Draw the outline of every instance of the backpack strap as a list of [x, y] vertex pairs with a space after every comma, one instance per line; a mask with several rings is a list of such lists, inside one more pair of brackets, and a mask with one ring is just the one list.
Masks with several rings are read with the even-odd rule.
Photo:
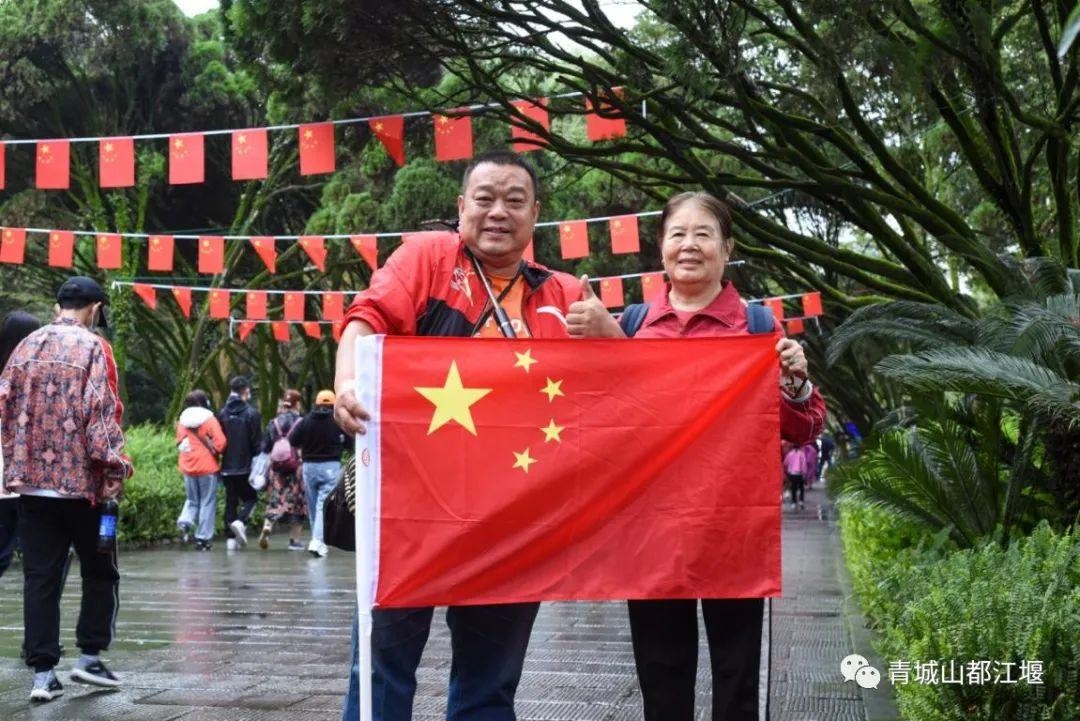
[[619, 323], [626, 337], [633, 337], [641, 327], [644, 321], [650, 307], [648, 303], [642, 303], [640, 304], [632, 304], [626, 307], [620, 318]]

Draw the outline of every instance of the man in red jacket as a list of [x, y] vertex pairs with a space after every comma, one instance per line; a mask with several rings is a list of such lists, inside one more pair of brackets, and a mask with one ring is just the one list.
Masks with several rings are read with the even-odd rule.
[[[340, 427], [348, 434], [363, 433], [367, 413], [354, 396], [354, 348], [357, 337], [373, 334], [477, 337], [502, 337], [494, 311], [478, 272], [485, 274], [517, 337], [568, 338], [564, 319], [570, 304], [582, 296], [578, 280], [523, 259], [539, 214], [538, 185], [535, 170], [517, 154], [497, 150], [475, 158], [466, 170], [458, 206], [460, 230], [404, 243], [372, 277], [369, 288], [359, 294], [346, 315], [337, 357], [335, 414]], [[449, 607], [447, 614], [453, 656], [447, 706], [447, 721], [484, 717], [485, 721], [514, 721], [513, 704], [538, 603]], [[372, 634], [374, 717], [377, 721], [406, 721], [411, 718], [417, 668], [430, 630], [434, 608], [374, 610]], [[357, 719], [357, 670], [354, 638], [354, 669], [343, 719]]]
[[120, 426], [123, 406], [117, 395], [117, 370], [109, 343], [90, 329], [105, 324], [103, 306], [108, 300], [100, 285], [90, 278], [78, 276], [68, 279], [58, 290], [59, 315], [54, 322], [30, 334], [16, 349], [0, 377], [0, 425], [3, 429], [4, 485], [7, 491], [19, 494], [20, 530], [24, 575], [24, 640], [27, 662], [35, 671], [30, 697], [31, 701], [50, 701], [64, 692], [53, 670], [59, 659], [60, 602], [69, 548], [73, 545], [81, 563], [82, 601], [76, 636], [82, 655], [70, 673], [72, 680], [110, 688], [121, 684], [98, 657], [112, 641], [118, 605], [118, 573], [116, 552], [98, 553], [99, 502], [117, 498], [134, 469], [122, 450], [126, 440]]

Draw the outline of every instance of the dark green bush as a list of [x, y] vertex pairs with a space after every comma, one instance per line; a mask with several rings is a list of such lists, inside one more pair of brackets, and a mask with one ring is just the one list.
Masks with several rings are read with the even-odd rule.
[[842, 518], [844, 545], [856, 593], [880, 632], [878, 650], [887, 661], [980, 661], [1015, 662], [1013, 678], [1018, 678], [1021, 660], [1043, 662], [1043, 684], [921, 684], [912, 682], [896, 685], [899, 706], [904, 718], [914, 721], [1010, 720], [1070, 721], [1080, 718], [1080, 539], [1075, 532], [1057, 533], [1044, 523], [1029, 536], [1017, 539], [1006, 549], [992, 542], [975, 549], [955, 551], [915, 538], [922, 546], [911, 549], [904, 525], [860, 504], [845, 503]]

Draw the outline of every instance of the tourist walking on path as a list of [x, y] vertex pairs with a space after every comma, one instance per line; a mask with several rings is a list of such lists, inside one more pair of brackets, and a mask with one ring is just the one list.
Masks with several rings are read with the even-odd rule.
[[117, 395], [117, 371], [110, 344], [90, 330], [106, 323], [103, 308], [108, 298], [98, 283], [88, 277], [73, 277], [62, 283], [57, 295], [60, 311], [56, 321], [28, 335], [11, 356], [0, 377], [0, 426], [3, 430], [4, 486], [18, 495], [24, 578], [24, 641], [27, 663], [34, 671], [30, 700], [49, 702], [64, 692], [54, 670], [60, 658], [60, 601], [69, 549], [73, 546], [79, 558], [83, 593], [75, 638], [82, 654], [70, 673], [71, 680], [112, 688], [121, 684], [99, 658], [113, 640], [118, 604], [118, 571], [115, 544], [99, 549], [100, 503], [118, 499], [134, 467], [122, 452], [125, 440], [120, 423], [124, 408]]
[[289, 431], [289, 442], [299, 450], [303, 463], [303, 480], [306, 490], [308, 514], [310, 520], [312, 537], [307, 550], [315, 557], [325, 557], [328, 553], [323, 534], [323, 506], [326, 499], [337, 485], [341, 469], [341, 459], [347, 438], [333, 418], [335, 395], [331, 390], [322, 390], [317, 394], [315, 408]]
[[224, 517], [227, 551], [247, 544], [246, 528], [257, 501], [257, 494], [249, 482], [252, 459], [259, 452], [262, 428], [260, 413], [249, 403], [250, 386], [246, 379], [238, 376], [230, 381], [230, 394], [225, 405], [219, 412], [217, 417], [227, 440], [227, 445], [221, 461], [220, 474], [226, 493]]
[[802, 449], [805, 456], [805, 469], [804, 473], [806, 488], [812, 488], [818, 477], [818, 448], [815, 440], [803, 445]]
[[[643, 308], [644, 314], [624, 312], [625, 328], [615, 322], [583, 278], [583, 300], [571, 306], [567, 321], [570, 335], [584, 337], [682, 338], [739, 335], [750, 332], [746, 306], [732, 282], [723, 279], [725, 265], [734, 248], [729, 206], [709, 194], [689, 192], [671, 198], [660, 215], [659, 242], [662, 261], [670, 283], [666, 293]], [[632, 600], [628, 603], [632, 642], [646, 721], [690, 721], [695, 718], [695, 687], [698, 651], [698, 603], [696, 599]], [[712, 721], [754, 721], [768, 717], [768, 652], [770, 618], [763, 598], [714, 598], [701, 600], [712, 669]], [[813, 440], [821, 431], [826, 412], [824, 400], [809, 381], [804, 349], [793, 339], [781, 338], [776, 345], [780, 368], [780, 436], [794, 443], [800, 463], [805, 460], [799, 446]], [[637, 327], [629, 327], [629, 319], [636, 318]]]
[[213, 413], [208, 394], [201, 390], [194, 390], [185, 398], [185, 407], [180, 416], [176, 428], [176, 440], [178, 451], [178, 467], [184, 478], [186, 498], [177, 523], [182, 535], [182, 542], [186, 543], [194, 530], [197, 551], [210, 551], [216, 513], [217, 474], [220, 469], [219, 456], [226, 448], [226, 439], [219, 422]]
[[[259, 547], [265, 550], [269, 547], [269, 538], [276, 523], [290, 524], [288, 550], [303, 550], [302, 535], [304, 522], [308, 513], [301, 467], [298, 462], [280, 463], [270, 461], [267, 470], [267, 498], [264, 523], [259, 539]], [[288, 446], [288, 434], [300, 418], [301, 393], [293, 388], [285, 391], [278, 408], [278, 415], [268, 423], [263, 435], [261, 451], [269, 456], [277, 443], [283, 439]]]
[[783, 463], [786, 476], [786, 480], [791, 492], [791, 503], [792, 509], [800, 509], [804, 506], [805, 492], [806, 455], [802, 446], [791, 443], [785, 450]]
[[[18, 495], [4, 490], [2, 481], [0, 484], [0, 578], [10, 566], [14, 553], [17, 539], [18, 519]], [[15, 311], [8, 314], [0, 325], [0, 373], [5, 367], [10, 356], [21, 341], [42, 325], [34, 315], [21, 311]], [[0, 453], [0, 480], [3, 476], [3, 457]], [[3, 428], [0, 428], [0, 438], [3, 434]]]

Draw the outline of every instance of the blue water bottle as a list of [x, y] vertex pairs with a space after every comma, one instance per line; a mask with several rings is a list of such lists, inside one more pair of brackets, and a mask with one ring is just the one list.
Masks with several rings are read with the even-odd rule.
[[99, 532], [97, 544], [97, 551], [104, 554], [112, 554], [116, 547], [116, 537], [118, 518], [118, 504], [116, 500], [110, 499], [103, 502], [100, 507], [100, 513]]

